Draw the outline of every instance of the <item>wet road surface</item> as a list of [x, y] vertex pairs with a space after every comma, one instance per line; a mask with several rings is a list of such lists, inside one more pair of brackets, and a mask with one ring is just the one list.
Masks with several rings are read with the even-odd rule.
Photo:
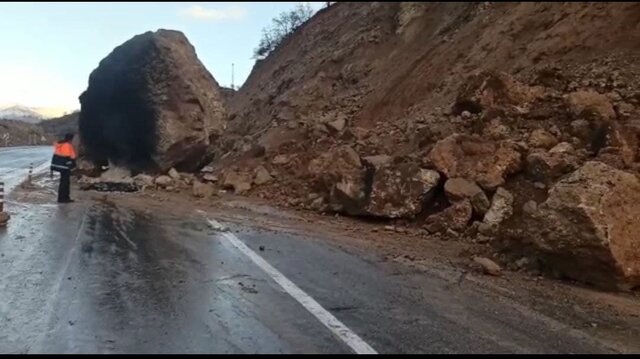
[[26, 178], [29, 170], [29, 166], [33, 165], [34, 169], [42, 169], [49, 166], [53, 152], [53, 148], [49, 146], [32, 146], [28, 147], [14, 147], [0, 148], [0, 177], [5, 183], [5, 190], [8, 192], [15, 187]]
[[10, 226], [0, 234], [0, 353], [353, 353], [353, 343], [340, 338], [293, 295], [233, 242], [237, 239], [378, 353], [599, 353], [611, 351], [581, 332], [507, 302], [498, 302], [477, 292], [451, 287], [450, 283], [438, 277], [415, 273], [399, 264], [382, 263], [371, 254], [347, 252], [323, 239], [252, 231], [249, 225], [238, 233], [213, 230], [208, 222], [208, 215], [194, 211], [180, 215], [131, 209], [106, 198], [67, 205], [43, 204], [16, 204]]

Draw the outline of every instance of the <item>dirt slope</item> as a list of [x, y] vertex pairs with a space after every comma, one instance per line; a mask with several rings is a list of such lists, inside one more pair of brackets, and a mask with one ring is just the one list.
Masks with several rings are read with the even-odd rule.
[[[345, 117], [350, 127], [372, 128], [386, 124], [395, 125], [376, 146], [375, 151], [406, 153], [415, 150], [407, 142], [411, 139], [402, 132], [407, 122], [437, 111], [438, 107], [446, 113], [460, 88], [469, 75], [486, 70], [504, 71], [531, 82], [539, 70], [552, 66], [576, 68], [619, 53], [624, 58], [614, 62], [607, 69], [620, 66], [619, 72], [627, 69], [625, 61], [635, 57], [640, 46], [637, 28], [640, 17], [640, 6], [636, 4], [574, 3], [339, 3], [320, 12], [286, 41], [269, 57], [256, 65], [247, 81], [230, 103], [231, 119], [228, 134], [252, 137], [275, 150], [283, 136], [294, 138], [303, 130], [286, 130], [288, 123], [293, 128], [299, 121], [309, 128], [318, 122]], [[436, 117], [435, 124], [445, 127], [454, 126], [447, 117]], [[222, 151], [240, 147], [231, 136]], [[634, 74], [620, 74], [635, 81]]]
[[[625, 226], [632, 222], [629, 218], [598, 217], [579, 211], [607, 200], [572, 187], [570, 175], [590, 161], [600, 161], [607, 166], [593, 166], [572, 177], [597, 179], [606, 176], [625, 179], [607, 189], [618, 199], [638, 184], [621, 173], [637, 174], [640, 124], [640, 87], [638, 62], [640, 46], [640, 4], [627, 3], [339, 3], [321, 11], [289, 37], [267, 58], [257, 63], [244, 86], [229, 99], [227, 130], [215, 145], [216, 157], [212, 165], [223, 187], [297, 207], [394, 218], [398, 212], [429, 232], [448, 229], [447, 234], [483, 241], [508, 238], [509, 243], [527, 247], [528, 228], [521, 228], [526, 216], [534, 218], [539, 228], [559, 219], [558, 197], [580, 197], [566, 210], [578, 216], [585, 229], [577, 231], [603, 246], [596, 248], [573, 242], [572, 252], [607, 264], [600, 284], [623, 276], [631, 287], [637, 284], [635, 271], [625, 260], [640, 256]], [[533, 246], [551, 253], [568, 244], [542, 232], [535, 235], [546, 240]], [[446, 189], [449, 179], [467, 187]], [[598, 229], [612, 226], [623, 229], [614, 234]], [[536, 217], [538, 204], [545, 214]], [[412, 208], [394, 208], [409, 202]], [[424, 182], [426, 173], [433, 180]]]

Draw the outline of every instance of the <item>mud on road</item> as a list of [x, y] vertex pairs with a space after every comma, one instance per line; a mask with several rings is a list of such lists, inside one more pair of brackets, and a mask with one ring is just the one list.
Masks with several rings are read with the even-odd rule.
[[[207, 225], [206, 218], [214, 218], [381, 353], [468, 352], [540, 353], [555, 352], [638, 352], [639, 348], [640, 301], [637, 295], [605, 293], [521, 272], [505, 270], [500, 277], [487, 277], [470, 264], [472, 255], [486, 253], [486, 246], [458, 241], [424, 240], [418, 233], [389, 231], [385, 223], [365, 223], [351, 219], [273, 207], [257, 201], [222, 194], [214, 200], [198, 200], [184, 194], [149, 190], [141, 193], [108, 193], [72, 190], [77, 203], [61, 206], [54, 204], [56, 182], [46, 175], [37, 176], [33, 188], [18, 188], [9, 196], [8, 209], [14, 218], [0, 241], [1, 264], [13, 268], [3, 276], [4, 321], [0, 328], [3, 338], [2, 352], [350, 352], [349, 348], [334, 337], [253, 265], [218, 238], [219, 233]], [[24, 287], [14, 282], [27, 274]], [[35, 308], [45, 307], [41, 314], [32, 314]], [[20, 302], [17, 296], [31, 299]]]

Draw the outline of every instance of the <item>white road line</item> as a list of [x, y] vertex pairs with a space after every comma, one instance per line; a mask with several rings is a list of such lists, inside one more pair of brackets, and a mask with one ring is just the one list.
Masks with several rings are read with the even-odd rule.
[[[228, 232], [224, 232], [220, 234], [227, 239], [239, 250], [248, 257], [259, 267], [265, 272], [289, 294], [312, 314], [336, 336], [352, 349], [357, 354], [378, 354], [375, 350], [357, 335], [326, 310], [312, 298], [256, 253], [247, 246], [233, 234]], [[208, 222], [215, 228], [223, 228], [216, 220], [208, 219]]]

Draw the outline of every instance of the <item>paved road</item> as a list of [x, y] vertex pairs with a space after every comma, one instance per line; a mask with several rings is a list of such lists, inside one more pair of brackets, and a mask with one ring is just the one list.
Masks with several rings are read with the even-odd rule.
[[30, 164], [35, 168], [40, 167], [40, 169], [49, 165], [53, 151], [52, 146], [31, 146], [29, 147], [10, 147], [0, 148], [0, 177], [5, 183], [5, 190], [8, 192], [26, 178]]
[[[581, 333], [505, 302], [497, 302], [479, 293], [451, 288], [450, 283], [438, 278], [412, 272], [400, 265], [384, 264], [368, 253], [348, 253], [322, 239], [254, 232], [247, 228], [238, 233], [217, 231], [208, 224], [209, 215], [195, 212], [176, 215], [134, 209], [108, 200], [61, 205], [15, 205], [10, 227], [0, 234], [0, 353], [352, 353], [363, 345], [381, 353], [598, 353], [609, 351]], [[20, 166], [47, 153], [29, 149], [0, 154], [0, 167]]]

